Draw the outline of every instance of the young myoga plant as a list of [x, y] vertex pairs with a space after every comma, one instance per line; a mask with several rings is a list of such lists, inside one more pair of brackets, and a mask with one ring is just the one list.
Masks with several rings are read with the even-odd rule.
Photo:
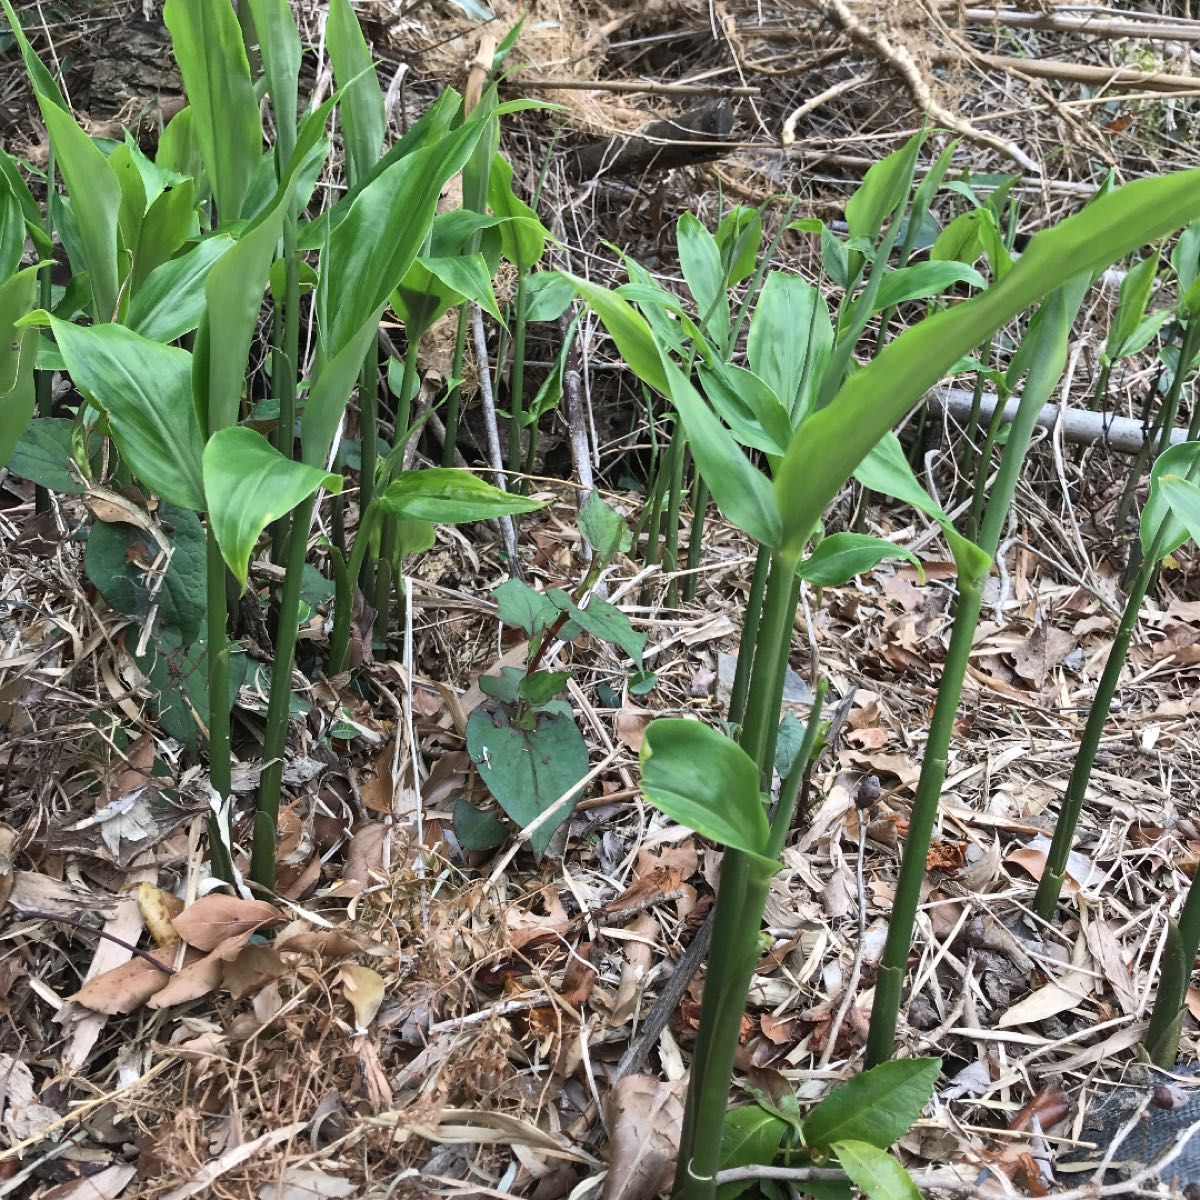
[[[796, 414], [794, 430], [779, 454], [767, 453], [768, 476], [745, 456], [731, 423], [707, 404], [680, 367], [678, 346], [621, 295], [575, 279], [575, 286], [604, 323], [626, 362], [646, 384], [670, 400], [717, 505], [727, 519], [764, 547], [769, 557], [761, 613], [744, 627], [742, 655], [751, 654], [747, 698], [737, 740], [693, 720], [663, 719], [649, 724], [642, 752], [642, 792], [668, 817], [726, 846], [702, 1013], [685, 1111], [674, 1194], [692, 1200], [715, 1196], [726, 1107], [742, 1011], [758, 956], [758, 933], [771, 877], [790, 830], [798, 779], [785, 780], [773, 813], [768, 814], [780, 701], [798, 587], [806, 571], [805, 555], [827, 505], [857, 470], [871, 488], [900, 477], [889, 431], [953, 365], [1032, 305], [1044, 300], [1019, 370], [1027, 375], [1028, 411], [1056, 380], [1071, 313], [1090, 277], [1139, 247], [1189, 223], [1200, 210], [1196, 171], [1141, 181], [1100, 197], [1086, 209], [1036, 236], [1006, 274], [974, 297], [910, 326], [857, 371], [851, 369], [853, 352], [882, 286], [920, 145], [918, 139], [872, 169], [855, 199], [851, 227], [884, 232], [860, 298], [844, 304], [836, 341], [821, 372], [811, 410]], [[869, 1050], [871, 1063], [891, 1057], [895, 1018], [917, 902], [916, 890], [898, 894]], [[915, 809], [905, 858], [925, 863], [921, 839], [932, 826], [962, 674], [950, 669], [928, 749], [921, 809]], [[959, 570], [961, 620], [957, 619], [949, 664], [965, 661], [991, 554], [946, 528]], [[1014, 432], [1005, 472], [1009, 497], [1028, 437]], [[989, 543], [1008, 501], [1002, 490], [986, 531]], [[812, 713], [805, 739], [814, 745], [818, 715]], [[852, 258], [849, 279], [862, 276]]]

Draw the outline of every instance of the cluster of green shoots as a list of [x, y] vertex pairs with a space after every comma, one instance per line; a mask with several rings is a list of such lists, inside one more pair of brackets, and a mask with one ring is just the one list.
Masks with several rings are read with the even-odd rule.
[[[1151, 467], [1124, 614], [1089, 716], [1033, 907], [1044, 921], [1055, 919], [1077, 820], [1141, 606], [1160, 563], [1200, 530], [1200, 442], [1170, 443], [1186, 380], [1200, 351], [1200, 171], [1103, 188], [1090, 204], [1013, 252], [1013, 180], [980, 197], [967, 181], [949, 178], [955, 143], [919, 169], [929, 138], [922, 134], [873, 167], [846, 206], [847, 235], [789, 213], [765, 246], [763, 209], [733, 208], [711, 232], [689, 214], [677, 223], [677, 246], [687, 293], [681, 299], [630, 258], [616, 290], [539, 266], [550, 238], [498, 150], [500, 117], [529, 104], [500, 102], [493, 82], [470, 109], [449, 89], [394, 144], [371, 55], [348, 0], [330, 0], [325, 42], [337, 90], [321, 103], [300, 104], [303, 47], [287, 0], [168, 0], [164, 14], [190, 103], [164, 127], [152, 159], [135, 142], [90, 138], [24, 35], [8, 0], [3, 1], [51, 143], [44, 173], [0, 153], [0, 462], [49, 491], [157, 496], [157, 521], [141, 521], [171, 554], [150, 584], [129, 564], [130, 537], [96, 522], [88, 539], [87, 572], [113, 607], [151, 624], [134, 657], [159, 692], [163, 730], [206, 746], [213, 790], [212, 871], [229, 882], [244, 872], [231, 830], [231, 712], [248, 667], [231, 629], [263, 545], [278, 569], [260, 594], [273, 639], [248, 880], [271, 892], [299, 628], [333, 595], [325, 673], [347, 672], [358, 640], [385, 635], [404, 605], [404, 560], [432, 546], [435, 525], [509, 518], [541, 507], [520, 485], [535, 461], [539, 423], [559, 397], [573, 326], [545, 383], [526, 398], [527, 326], [559, 319], [576, 299], [595, 313], [644, 389], [654, 450], [636, 530], [594, 494], [579, 511], [590, 566], [576, 588], [539, 592], [515, 577], [496, 590], [501, 621], [528, 635], [526, 664], [481, 681], [487, 699], [467, 720], [467, 749], [495, 800], [539, 856], [552, 851], [589, 762], [552, 649], [585, 634], [614, 644], [630, 662], [629, 690], [654, 686], [641, 658], [646, 640], [596, 587], [618, 554], [638, 555], [671, 575], [668, 603], [692, 598], [711, 506], [758, 547], [725, 730], [682, 718], [652, 721], [641, 753], [642, 791], [665, 815], [725, 847], [711, 954], [680, 1146], [676, 1197], [713, 1198], [720, 1171], [749, 1163], [820, 1164], [831, 1158], [869, 1195], [916, 1195], [888, 1149], [930, 1098], [937, 1060], [893, 1060], [907, 966], [965, 672], [989, 577], [1040, 411], [1060, 381], [1074, 318], [1098, 275], [1133, 253], [1155, 246], [1126, 273], [1096, 391], [1101, 398], [1114, 365], [1160, 339], [1163, 367], [1159, 415], [1121, 507], [1127, 513]], [[868, 1070], [802, 1118], [797, 1104], [768, 1100], [726, 1111], [767, 893], [823, 736], [821, 678], [801, 737], [779, 720], [794, 619], [805, 589], [843, 585], [905, 549], [859, 532], [824, 533], [825, 512], [849, 482], [913, 507], [940, 527], [958, 570], [953, 626], [912, 810], [865, 1049]], [[920, 485], [894, 432], [938, 381], [957, 372], [976, 378], [962, 473], [976, 482], [961, 529]], [[488, 313], [512, 359], [506, 382], [509, 439], [490, 463], [495, 484], [453, 466], [467, 346]], [[1173, 1061], [1200, 930], [1200, 888], [1193, 886], [1169, 935], [1146, 1050], [1159, 1064]], [[442, 466], [413, 469], [410, 451], [428, 421], [417, 346], [434, 323], [458, 310], [453, 372], [438, 403], [444, 427]], [[770, 265], [789, 231], [819, 238], [827, 289]], [[510, 828], [463, 801], [455, 818], [463, 846], [494, 846]], [[320, 206], [335, 115], [345, 164], [346, 190]], [[330, 498], [329, 582], [309, 562], [321, 496]], [[1173, 307], [1151, 309], [1162, 240], [1182, 231], [1169, 258]], [[979, 420], [986, 386], [1018, 401], [1011, 422]], [[930, 209], [943, 190], [967, 197], [969, 209], [939, 229]], [[68, 416], [54, 416], [53, 373], [66, 372], [80, 399]], [[502, 313], [492, 282], [502, 259], [516, 270], [515, 298]], [[380, 320], [389, 311], [405, 331], [405, 354], [393, 359]], [[439, 212], [442, 188], [461, 175], [462, 207]], [[262, 368], [249, 366], [264, 311], [270, 346]], [[49, 278], [58, 247], [72, 270], [64, 287]], [[357, 507], [344, 503], [348, 472], [357, 476]], [[1001, 335], [1010, 351], [1003, 371], [992, 366]], [[48, 203], [35, 202], [30, 176], [40, 175]], [[891, 336], [896, 307], [904, 305], [905, 329]]]

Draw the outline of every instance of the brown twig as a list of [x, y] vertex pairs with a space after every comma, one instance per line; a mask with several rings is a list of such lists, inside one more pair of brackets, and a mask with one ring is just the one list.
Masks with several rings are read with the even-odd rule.
[[152, 954], [102, 929], [97, 929], [82, 921], [64, 915], [34, 910], [23, 910], [18, 914], [25, 919], [42, 920], [60, 923], [109, 941], [117, 945], [149, 963], [158, 970], [168, 975], [176, 974], [174, 969], [154, 958]]

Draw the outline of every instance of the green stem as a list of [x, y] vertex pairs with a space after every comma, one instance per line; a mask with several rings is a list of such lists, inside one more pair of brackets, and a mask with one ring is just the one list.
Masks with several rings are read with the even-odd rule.
[[461, 379], [464, 366], [469, 306], [465, 304], [460, 309], [451, 371], [452, 383], [447, 394], [444, 419], [445, 431], [442, 462], [443, 467], [454, 467], [461, 411]]
[[1102, 407], [1102, 403], [1107, 394], [1108, 385], [1112, 369], [1113, 363], [1107, 360], [1102, 362], [1101, 367], [1089, 406], [1089, 411], [1097, 411]]
[[522, 463], [521, 448], [521, 433], [524, 410], [524, 385], [526, 342], [526, 332], [527, 278], [525, 269], [518, 267], [518, 278], [514, 304], [513, 359], [510, 373], [509, 402], [510, 411], [508, 461], [509, 473], [515, 475], [520, 472]]
[[378, 504], [374, 502], [361, 516], [348, 564], [335, 557], [335, 582], [336, 588], [333, 627], [331, 632], [328, 665], [328, 673], [333, 676], [345, 670], [353, 610], [354, 592], [380, 511]]
[[[48, 150], [46, 174], [47, 200], [44, 228], [52, 264], [53, 258], [53, 221], [52, 204], [55, 192], [56, 160], [52, 144]], [[37, 370], [36, 375], [35, 391], [38, 417], [45, 419], [53, 415], [53, 373], [47, 370]], [[52, 295], [51, 263], [42, 268], [38, 278], [40, 307], [49, 312], [53, 306]], [[48, 489], [38, 484], [35, 489], [35, 511], [40, 514], [50, 511], [50, 494]]]
[[[672, 573], [677, 569], [680, 514], [684, 481], [686, 437], [682, 421], [677, 418], [673, 432], [667, 458], [667, 509], [663, 543], [662, 562], [664, 571]], [[667, 606], [675, 606], [678, 598], [678, 581], [673, 578], [669, 582], [665, 600]]]
[[[375, 495], [375, 478], [378, 459], [378, 342], [374, 341], [364, 362], [360, 376], [360, 490], [359, 497], [360, 513], [370, 507]], [[364, 562], [362, 586], [369, 591], [373, 583], [373, 568], [369, 560]]]
[[1197, 951], [1200, 947], [1200, 882], [1193, 876], [1178, 924], [1168, 920], [1167, 938], [1157, 994], [1143, 1041], [1150, 1058], [1159, 1067], [1170, 1071], [1175, 1065], [1187, 998]]
[[691, 500], [693, 511], [692, 522], [688, 548], [687, 563], [688, 574], [683, 583], [683, 598], [685, 602], [691, 602], [695, 596], [698, 580], [697, 570], [701, 556], [704, 532], [705, 517], [709, 496], [709, 489], [698, 471], [695, 471]]
[[1003, 426], [1006, 406], [1005, 397], [999, 396], [989, 424], [977, 463], [971, 507], [965, 525], [965, 535], [972, 540], [977, 537], [979, 530], [985, 503], [988, 498], [987, 478], [991, 467], [993, 453]]
[[[285, 264], [285, 291], [282, 311], [277, 306], [273, 325], [272, 382], [279, 404], [279, 421], [275, 438], [276, 447], [284, 457], [290, 460], [294, 458], [294, 439], [296, 415], [296, 376], [299, 347], [299, 264], [297, 256], [295, 222], [289, 215], [284, 227], [282, 252]], [[272, 532], [272, 560], [277, 564], [282, 563], [286, 550], [286, 520], [275, 522]]]
[[1035, 317], [1027, 336], [1036, 338], [1031, 366], [988, 503], [979, 540], [984, 557], [959, 552], [959, 590], [951, 636], [912, 809], [884, 949], [880, 963], [866, 1049], [868, 1067], [892, 1058], [899, 1007], [931, 837], [937, 816], [959, 702], [983, 600], [984, 587], [1003, 532], [1036, 419], [1065, 365], [1067, 339], [1081, 291], [1073, 287], [1069, 298], [1065, 289], [1050, 294]]
[[764, 595], [771, 562], [770, 550], [760, 545], [756, 559], [745, 609], [743, 626], [726, 720], [735, 727], [740, 725], [744, 716], [754, 658], [759, 625], [761, 619]]
[[[207, 634], [208, 647], [207, 664], [209, 708], [208, 718], [210, 783], [223, 801], [231, 795], [231, 765], [229, 679], [229, 647], [226, 629], [227, 614], [226, 567], [214, 534], [210, 525], [206, 535]], [[214, 873], [227, 882], [232, 882], [233, 876], [223, 832], [217, 826], [215, 818], [210, 818], [210, 853]]]
[[792, 598], [794, 594], [795, 565], [773, 555], [766, 587], [762, 617], [758, 629], [745, 718], [739, 741], [746, 753], [758, 764], [768, 785], [773, 764], [763, 761], [771, 727], [778, 724], [785, 673], [789, 653], [795, 608]]
[[285, 578], [282, 591], [263, 745], [264, 768], [262, 773], [255, 822], [250, 874], [252, 879], [266, 889], [274, 889], [277, 824], [290, 711], [292, 670], [296, 642], [303, 570], [307, 555], [308, 534], [316, 499], [315, 493], [298, 504], [292, 513]]

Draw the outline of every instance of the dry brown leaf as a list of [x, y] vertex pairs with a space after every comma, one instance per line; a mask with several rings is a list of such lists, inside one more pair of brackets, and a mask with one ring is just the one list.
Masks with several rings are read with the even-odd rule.
[[1189, 986], [1186, 996], [1186, 1005], [1190, 1014], [1197, 1020], [1200, 1021], [1200, 988]]
[[641, 751], [646, 729], [656, 714], [645, 710], [624, 708], [616, 713], [615, 724], [618, 740], [635, 754]]
[[348, 963], [339, 967], [339, 977], [346, 997], [354, 1010], [357, 1032], [364, 1032], [378, 1012], [385, 995], [385, 984], [380, 974], [370, 967], [358, 964]]
[[395, 755], [394, 740], [387, 744], [376, 756], [370, 768], [361, 772], [358, 781], [359, 798], [367, 809], [385, 815], [391, 815], [395, 788], [392, 766]]
[[1111, 988], [1122, 1011], [1127, 1015], [1133, 1015], [1137, 1013], [1138, 1004], [1132, 979], [1126, 965], [1120, 945], [1110, 925], [1097, 917], [1087, 927], [1087, 941], [1088, 947], [1100, 970], [1101, 975]]
[[357, 1195], [359, 1191], [358, 1185], [346, 1179], [330, 1175], [321, 1170], [311, 1167], [291, 1166], [284, 1173], [281, 1180], [264, 1185], [258, 1194], [258, 1200], [336, 1200]]
[[342, 873], [343, 880], [364, 883], [369, 882], [371, 871], [382, 865], [384, 845], [388, 832], [387, 826], [380, 821], [362, 826], [354, 832], [347, 850]]
[[660, 931], [658, 921], [650, 913], [643, 913], [626, 927], [631, 939], [623, 943], [624, 962], [619, 985], [610, 1016], [610, 1024], [618, 1027], [632, 1021], [637, 1011], [646, 977], [653, 962], [654, 948], [658, 941]]
[[114, 1200], [122, 1194], [137, 1174], [137, 1167], [125, 1164], [113, 1164], [93, 1174], [63, 1183], [42, 1194], [42, 1200]]
[[[93, 1011], [108, 1015], [127, 1014], [139, 1008], [170, 983], [174, 976], [156, 968], [144, 958], [139, 956], [84, 983], [80, 990], [68, 998]], [[149, 952], [150, 957], [170, 969], [177, 953], [175, 947], [161, 947]]]
[[193, 902], [173, 922], [175, 929], [188, 945], [203, 951], [211, 951], [228, 939], [244, 932], [252, 932], [264, 926], [281, 923], [286, 919], [280, 910], [265, 901], [241, 899], [214, 893]]
[[160, 889], [151, 883], [142, 881], [136, 891], [138, 908], [146, 928], [158, 946], [172, 945], [181, 939], [173, 924], [173, 918], [183, 911], [183, 902], [177, 897]]
[[4, 907], [7, 903], [15, 883], [15, 874], [13, 868], [13, 856], [17, 839], [17, 832], [6, 824], [0, 822], [0, 908]]
[[225, 940], [204, 957], [198, 958], [181, 968], [171, 979], [166, 987], [160, 990], [147, 1002], [149, 1007], [159, 1009], [189, 1002], [216, 990], [221, 986], [227, 964], [232, 962], [245, 950], [253, 931], [248, 930]]
[[606, 1101], [610, 1137], [608, 1151], [609, 1171], [604, 1184], [601, 1200], [651, 1200], [669, 1185], [678, 1151], [678, 1142], [683, 1113], [684, 1080], [670, 1083], [643, 1075], [627, 1075], [613, 1087]]
[[335, 959], [359, 953], [365, 948], [351, 933], [341, 929], [323, 930], [313, 930], [301, 927], [292, 933], [290, 926], [276, 941], [275, 948], [282, 952], [293, 952], [307, 954], [326, 959]]

